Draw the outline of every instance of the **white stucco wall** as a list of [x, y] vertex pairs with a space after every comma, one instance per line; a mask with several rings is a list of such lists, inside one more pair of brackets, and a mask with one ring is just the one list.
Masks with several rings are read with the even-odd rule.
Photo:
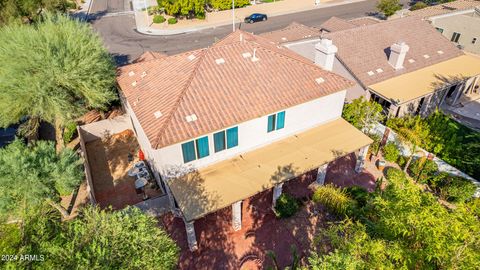
[[[346, 91], [344, 90], [312, 101], [289, 108], [285, 110], [285, 128], [268, 133], [267, 128], [268, 115], [247, 121], [233, 126], [238, 126], [238, 146], [215, 153], [213, 135], [217, 131], [199, 137], [209, 136], [209, 156], [187, 163], [195, 168], [201, 168], [266, 145], [272, 142], [336, 119], [341, 117]], [[159, 149], [152, 149], [148, 140], [140, 126], [138, 121], [127, 103], [126, 110], [131, 116], [134, 127], [137, 134], [138, 141], [147, 157], [155, 165], [156, 169], [160, 174], [173, 166], [184, 165], [181, 145], [183, 142], [172, 145]]]

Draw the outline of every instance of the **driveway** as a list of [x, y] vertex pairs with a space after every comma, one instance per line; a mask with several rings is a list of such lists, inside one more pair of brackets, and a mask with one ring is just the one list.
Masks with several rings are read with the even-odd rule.
[[[128, 0], [94, 0], [91, 14], [99, 14], [92, 22], [93, 26], [102, 37], [108, 50], [114, 55], [118, 64], [124, 64], [133, 60], [145, 51], [151, 50], [165, 53], [169, 55], [209, 46], [217, 40], [223, 38], [232, 31], [231, 25], [224, 26], [203, 30], [196, 32], [176, 35], [172, 36], [149, 36], [138, 33], [135, 29], [135, 23], [133, 15], [118, 13], [130, 10]], [[334, 6], [302, 12], [279, 16], [271, 17], [268, 21], [249, 25], [241, 24], [237, 25], [237, 28], [257, 34], [271, 31], [283, 28], [294, 21], [310, 26], [318, 27], [325, 21], [333, 16], [348, 19], [365, 16], [369, 13], [375, 11], [375, 6], [378, 0], [366, 0], [366, 1]], [[408, 1], [402, 0], [403, 4]]]

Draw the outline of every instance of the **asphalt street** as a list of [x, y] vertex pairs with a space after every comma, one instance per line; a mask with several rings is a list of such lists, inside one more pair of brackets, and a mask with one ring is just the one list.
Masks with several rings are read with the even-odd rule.
[[[136, 32], [134, 18], [131, 14], [115, 16], [115, 13], [130, 10], [130, 4], [128, 0], [93, 0], [91, 14], [97, 14], [96, 18], [91, 21], [94, 28], [99, 32], [103, 39], [107, 48], [114, 56], [118, 64], [124, 64], [131, 61], [137, 57], [143, 52], [148, 50], [162, 52], [170, 55], [190, 50], [209, 46], [217, 40], [222, 38], [232, 32], [232, 26], [228, 25], [194, 32], [169, 36], [152, 36], [146, 35]], [[251, 24], [237, 24], [237, 28], [256, 34], [280, 29], [295, 21], [310, 26], [318, 27], [329, 18], [333, 16], [348, 19], [365, 16], [374, 11], [377, 0], [369, 0], [323, 8], [280, 16], [270, 17], [268, 21]], [[408, 1], [402, 0], [404, 4]]]

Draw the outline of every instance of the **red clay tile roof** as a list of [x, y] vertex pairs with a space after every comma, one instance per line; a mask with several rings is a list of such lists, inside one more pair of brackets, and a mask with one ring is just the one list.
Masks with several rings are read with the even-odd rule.
[[[184, 141], [252, 119], [346, 89], [354, 85], [350, 81], [333, 73], [324, 70], [302, 57], [285, 48], [274, 45], [266, 39], [241, 31], [236, 31], [211, 47], [148, 61], [131, 64], [119, 68], [117, 80], [122, 94], [127, 100], [151, 143], [153, 148], [158, 148]], [[197, 120], [188, 122], [185, 117], [196, 114]], [[324, 79], [324, 83], [319, 83], [315, 80], [320, 77]], [[252, 61], [254, 52], [258, 61]]]
[[322, 24], [320, 26], [321, 29], [329, 32], [333, 32], [338, 31], [350, 29], [358, 27], [356, 24], [340, 18], [336, 17], [332, 17], [326, 21]]
[[286, 27], [282, 29], [265, 33], [260, 34], [260, 36], [264, 37], [278, 44], [296, 41], [304, 39], [314, 38], [318, 38], [321, 34], [320, 29], [315, 28], [304, 25], [296, 22], [292, 22], [291, 24]]
[[[420, 69], [464, 54], [454, 44], [444, 37], [428, 23], [416, 17], [405, 17], [407, 18], [397, 19], [376, 24], [335, 32], [325, 34], [324, 37], [332, 40], [334, 45], [338, 47], [337, 58], [366, 86], [371, 85], [402, 74]], [[403, 69], [399, 70], [395, 70], [388, 62], [389, 47], [397, 42], [405, 42], [410, 48], [406, 56]], [[373, 72], [373, 75], [369, 75], [368, 72]], [[408, 61], [412, 58], [414, 62]]]
[[167, 57], [167, 55], [159, 52], [146, 51], [148, 52], [145, 52], [132, 62], [135, 63], [147, 61], [153, 60], [154, 59], [158, 59], [162, 58]]
[[415, 16], [423, 18], [426, 18], [445, 14], [464, 10], [473, 9], [477, 6], [480, 6], [480, 2], [472, 0], [460, 0], [428, 7], [407, 13], [406, 16]]

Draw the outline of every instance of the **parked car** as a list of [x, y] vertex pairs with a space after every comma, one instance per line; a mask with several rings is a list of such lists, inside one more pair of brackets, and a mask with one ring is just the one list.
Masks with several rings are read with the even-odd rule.
[[247, 17], [245, 17], [244, 22], [247, 23], [252, 23], [260, 21], [266, 21], [268, 19], [266, 14], [254, 13]]

